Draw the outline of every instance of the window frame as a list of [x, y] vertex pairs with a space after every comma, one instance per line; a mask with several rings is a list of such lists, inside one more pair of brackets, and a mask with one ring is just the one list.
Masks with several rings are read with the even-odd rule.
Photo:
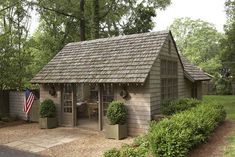
[[176, 60], [170, 59], [161, 59], [160, 64], [161, 75], [160, 79], [161, 85], [160, 91], [161, 89], [161, 101], [165, 101], [174, 99], [178, 98], [178, 63]]

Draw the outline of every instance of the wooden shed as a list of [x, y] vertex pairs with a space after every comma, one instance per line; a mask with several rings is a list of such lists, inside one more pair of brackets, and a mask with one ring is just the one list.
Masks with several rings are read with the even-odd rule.
[[201, 99], [202, 95], [202, 81], [211, 79], [208, 75], [198, 68], [191, 64], [185, 59], [179, 55], [175, 42], [170, 31], [155, 32], [122, 36], [80, 42], [68, 43], [30, 82], [40, 84], [40, 102], [49, 97], [57, 104], [57, 116], [59, 120], [59, 125], [64, 126], [74, 126], [91, 128], [101, 130], [105, 129], [106, 119], [106, 111], [109, 103], [114, 100], [118, 100], [123, 102], [128, 110], [128, 129], [129, 135], [137, 135], [146, 131], [152, 118], [152, 116], [160, 112], [160, 104], [162, 100], [175, 99], [183, 97], [193, 97]]

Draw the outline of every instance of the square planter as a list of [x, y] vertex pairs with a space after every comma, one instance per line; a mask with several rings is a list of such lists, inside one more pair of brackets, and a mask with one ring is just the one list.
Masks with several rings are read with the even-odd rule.
[[39, 122], [41, 130], [42, 129], [49, 129], [57, 127], [57, 118], [39, 118]]
[[117, 140], [123, 139], [127, 137], [127, 125], [125, 124], [121, 125], [119, 124], [113, 125], [107, 124], [105, 130], [105, 136], [106, 138], [115, 139], [119, 139]]

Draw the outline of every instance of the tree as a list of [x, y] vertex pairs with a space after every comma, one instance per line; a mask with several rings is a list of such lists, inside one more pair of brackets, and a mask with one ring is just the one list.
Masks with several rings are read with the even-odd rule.
[[179, 51], [191, 61], [206, 71], [211, 74], [214, 74], [219, 71], [220, 66], [221, 68], [220, 58], [221, 52], [220, 45], [220, 41], [222, 38], [222, 34], [217, 31], [214, 26], [214, 25], [204, 21], [200, 20], [193, 20], [189, 18], [179, 18], [181, 19], [176, 19], [170, 27], [171, 30], [176, 41]]
[[224, 69], [228, 69], [230, 75], [235, 79], [235, 1], [233, 0], [226, 0], [225, 4], [227, 16], [227, 22], [224, 28], [225, 32], [225, 37], [222, 41], [222, 48], [223, 52], [222, 57], [222, 64]]
[[[88, 40], [103, 37], [116, 36], [122, 34], [128, 34], [148, 32], [153, 28], [154, 24], [151, 18], [156, 17], [157, 9], [164, 9], [170, 4], [171, 0], [146, 0], [142, 1], [134, 0], [94, 0], [90, 1], [82, 0], [71, 0], [67, 1], [63, 0], [21, 0], [17, 1], [13, 0], [6, 0], [0, 4], [0, 77], [0, 90], [12, 88], [20, 90], [29, 85], [29, 80], [59, 51], [68, 43], [72, 42]], [[29, 38], [28, 33], [30, 22], [30, 13], [31, 9], [35, 9], [40, 14], [40, 24], [33, 36]]]
[[0, 49], [0, 75], [1, 73], [0, 82], [0, 90], [9, 89], [23, 89], [25, 82], [30, 78], [27, 78], [28, 74], [27, 67], [30, 63], [30, 53], [26, 49], [26, 43], [28, 35], [29, 25], [29, 21], [30, 17], [29, 14], [29, 10], [31, 9], [26, 0], [23, 0], [16, 2], [13, 0], [6, 0], [0, 4], [0, 44], [1, 42]]
[[152, 17], [156, 17], [156, 8], [164, 9], [170, 4], [170, 0], [165, 1], [157, 0], [151, 1], [153, 0], [144, 1], [140, 3], [135, 0], [95, 0], [91, 1], [79, 0], [81, 1], [73, 0], [68, 1], [60, 0], [55, 1], [41, 0], [33, 3], [40, 15], [40, 24], [36, 32], [30, 40], [32, 46], [30, 49], [34, 55], [40, 58], [35, 60], [38, 66], [33, 69], [37, 71], [45, 64], [59, 51], [68, 43], [71, 42], [87, 40], [103, 37], [116, 36], [122, 34], [128, 34], [148, 32], [154, 27]]

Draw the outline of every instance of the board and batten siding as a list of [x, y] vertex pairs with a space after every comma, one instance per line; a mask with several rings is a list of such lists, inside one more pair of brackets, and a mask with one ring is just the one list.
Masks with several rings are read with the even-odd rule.
[[58, 85], [55, 86], [56, 94], [55, 96], [51, 96], [49, 93], [49, 86], [45, 84], [40, 84], [40, 102], [42, 102], [46, 99], [49, 99], [53, 100], [54, 104], [55, 102], [57, 115], [59, 125], [61, 125], [61, 120], [62, 116], [61, 111], [61, 87], [62, 86]]
[[134, 136], [139, 135], [146, 132], [149, 126], [150, 120], [151, 122], [150, 105], [150, 94], [148, 91], [148, 81], [143, 85], [139, 85], [141, 84], [136, 85], [134, 84], [126, 87], [129, 94], [129, 98], [125, 100], [120, 95], [120, 93], [122, 89], [122, 87], [118, 86], [117, 87], [115, 91], [115, 98], [119, 101], [124, 102], [125, 105], [128, 111], [128, 117], [127, 121], [128, 125], [128, 133], [130, 136]]

